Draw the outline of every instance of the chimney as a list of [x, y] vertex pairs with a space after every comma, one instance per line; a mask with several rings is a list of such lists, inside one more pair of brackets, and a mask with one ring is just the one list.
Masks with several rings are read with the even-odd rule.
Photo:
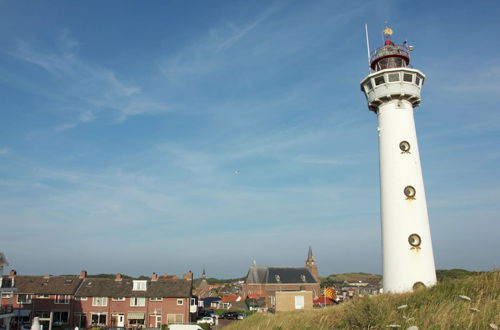
[[12, 278], [16, 276], [17, 275], [17, 271], [13, 269], [12, 269], [9, 274], [9, 277]]
[[81, 269], [79, 278], [81, 279], [85, 279], [87, 276], [87, 272], [86, 270], [82, 270]]
[[158, 280], [158, 276], [157, 273], [153, 272], [151, 277], [151, 281], [156, 281]]
[[185, 274], [184, 273], [183, 278], [186, 280], [192, 280], [193, 278], [193, 273], [191, 271], [187, 271], [189, 272]]
[[115, 281], [122, 281], [122, 274], [118, 273], [115, 275]]

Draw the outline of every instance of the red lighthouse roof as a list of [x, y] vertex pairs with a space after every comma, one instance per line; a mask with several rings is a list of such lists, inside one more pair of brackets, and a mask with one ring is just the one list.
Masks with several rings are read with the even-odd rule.
[[397, 45], [392, 42], [391, 37], [393, 33], [392, 29], [388, 27], [383, 31], [385, 40], [384, 45], [378, 48], [371, 54], [370, 61], [370, 66], [373, 71], [378, 71], [390, 68], [404, 67], [408, 67], [410, 62], [410, 58], [409, 53], [410, 49], [406, 46], [406, 42], [401, 45]]

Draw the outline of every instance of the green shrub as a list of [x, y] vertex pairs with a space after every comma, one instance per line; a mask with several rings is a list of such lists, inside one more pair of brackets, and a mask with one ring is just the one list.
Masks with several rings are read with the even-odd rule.
[[209, 324], [205, 323], [201, 324], [198, 324], [202, 329], [206, 330], [210, 330], [211, 328], [211, 326]]

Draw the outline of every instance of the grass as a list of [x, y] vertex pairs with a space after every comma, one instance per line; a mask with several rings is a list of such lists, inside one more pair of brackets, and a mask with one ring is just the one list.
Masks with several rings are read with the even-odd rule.
[[[388, 329], [398, 326], [402, 329], [407, 329], [411, 326], [416, 326], [421, 329], [495, 329], [489, 325], [493, 324], [500, 328], [500, 271], [496, 270], [458, 279], [445, 279], [430, 289], [421, 289], [411, 293], [399, 294], [384, 294], [376, 296], [358, 298], [344, 304], [327, 308], [308, 311], [285, 312], [273, 314], [256, 314], [244, 320], [236, 322], [223, 329], [232, 330], [254, 329], [271, 330], [373, 329]], [[465, 298], [469, 297], [470, 301]]]

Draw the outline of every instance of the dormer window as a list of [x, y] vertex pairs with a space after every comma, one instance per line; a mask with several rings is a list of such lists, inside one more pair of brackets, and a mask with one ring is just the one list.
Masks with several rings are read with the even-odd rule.
[[302, 274], [301, 273], [300, 277], [302, 281], [302, 282], [306, 282], [306, 276]]
[[133, 283], [133, 291], [146, 291], [147, 289], [147, 281], [145, 280], [134, 280]]
[[275, 279], [277, 283], [278, 282], [279, 284], [280, 280], [280, 275], [275, 275]]

